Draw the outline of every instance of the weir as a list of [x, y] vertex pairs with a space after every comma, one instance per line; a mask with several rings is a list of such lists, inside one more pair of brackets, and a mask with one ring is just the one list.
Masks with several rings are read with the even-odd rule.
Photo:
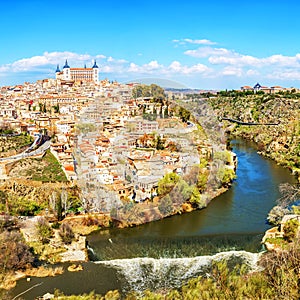
[[223, 252], [210, 256], [200, 256], [188, 258], [163, 258], [159, 259], [147, 258], [121, 259], [106, 261], [99, 261], [94, 263], [98, 264], [108, 266], [117, 270], [118, 278], [122, 283], [123, 288], [121, 292], [125, 293], [130, 291], [141, 292], [147, 289], [156, 290], [168, 288], [178, 288], [190, 279], [200, 276], [208, 277], [215, 262], [223, 261], [227, 262], [228, 266], [232, 268], [235, 266], [244, 264], [249, 272], [259, 270], [260, 268], [257, 264], [259, 258], [261, 254], [257, 253], [252, 253], [244, 251], [229, 251], [227, 252]]

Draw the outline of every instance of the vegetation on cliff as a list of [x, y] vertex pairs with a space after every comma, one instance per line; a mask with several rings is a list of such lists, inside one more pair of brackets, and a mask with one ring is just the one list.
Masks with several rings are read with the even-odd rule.
[[45, 211], [48, 210], [49, 214], [52, 214], [59, 219], [61, 218], [63, 213], [65, 214], [65, 209], [71, 212], [77, 212], [77, 211], [81, 205], [79, 198], [79, 191], [77, 186], [70, 186], [64, 183], [43, 183], [38, 181], [34, 181], [15, 178], [1, 183], [0, 188], [0, 212], [16, 216], [20, 215], [27, 216], [33, 216]]
[[28, 134], [17, 134], [15, 133], [11, 130], [5, 130], [0, 128], [0, 157], [5, 157], [17, 154], [17, 153], [21, 152], [33, 142], [33, 137]]
[[48, 149], [42, 158], [28, 158], [20, 160], [12, 164], [10, 168], [9, 175], [11, 177], [23, 178], [29, 180], [45, 182], [66, 182], [67, 180], [65, 173], [63, 171], [61, 166], [57, 160]]
[[[262, 125], [243, 125], [231, 123], [225, 121], [231, 134], [235, 136], [239, 136], [254, 141], [258, 146], [258, 148], [262, 154], [273, 159], [281, 165], [288, 167], [296, 172], [300, 171], [300, 109], [300, 94], [289, 92], [284, 92], [276, 94], [268, 94], [260, 93], [256, 94], [250, 93], [250, 94], [233, 91], [227, 92], [220, 92], [217, 97], [210, 97], [208, 100], [217, 115], [222, 118], [230, 118], [239, 121], [260, 124]], [[279, 124], [277, 125], [263, 125], [265, 124]]]

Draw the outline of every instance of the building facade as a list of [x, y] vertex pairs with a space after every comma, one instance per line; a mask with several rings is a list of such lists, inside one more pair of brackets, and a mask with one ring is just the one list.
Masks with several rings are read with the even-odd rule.
[[87, 68], [85, 65], [84, 68], [71, 68], [68, 64], [67, 59], [65, 63], [65, 64], [61, 72], [60, 68], [59, 70], [59, 65], [57, 65], [57, 68], [55, 73], [56, 75], [56, 79], [58, 79], [66, 81], [72, 81], [91, 82], [98, 83], [99, 81], [98, 67], [95, 61], [93, 66], [91, 68]]

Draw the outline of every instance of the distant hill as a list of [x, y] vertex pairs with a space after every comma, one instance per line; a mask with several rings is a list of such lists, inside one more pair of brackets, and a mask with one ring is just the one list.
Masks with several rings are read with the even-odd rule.
[[183, 89], [187, 89], [189, 88], [184, 85], [175, 81], [170, 80], [166, 79], [156, 78], [140, 78], [138, 79], [132, 80], [129, 82], [126, 83], [132, 83], [132, 82], [144, 84], [150, 85], [151, 84], [156, 84], [164, 88]]

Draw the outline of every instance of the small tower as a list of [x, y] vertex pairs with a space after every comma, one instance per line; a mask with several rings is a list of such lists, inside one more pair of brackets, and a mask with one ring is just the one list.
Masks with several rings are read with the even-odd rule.
[[61, 72], [59, 68], [59, 64], [57, 64], [57, 69], [56, 67], [55, 75], [56, 79], [60, 79], [61, 75]]
[[63, 69], [67, 68], [71, 68], [70, 67], [68, 64], [68, 63], [66, 58], [65, 64], [63, 68]]
[[261, 89], [261, 85], [258, 83], [253, 87], [254, 93], [255, 93]]
[[65, 64], [63, 68], [63, 79], [66, 80], [71, 80], [70, 65], [69, 67], [68, 63], [66, 58]]
[[98, 73], [99, 69], [98, 71], [99, 67], [97, 66], [96, 59], [94, 62], [93, 68], [92, 66], [93, 70], [93, 81], [96, 83], [100, 82], [99, 81], [99, 75]]

